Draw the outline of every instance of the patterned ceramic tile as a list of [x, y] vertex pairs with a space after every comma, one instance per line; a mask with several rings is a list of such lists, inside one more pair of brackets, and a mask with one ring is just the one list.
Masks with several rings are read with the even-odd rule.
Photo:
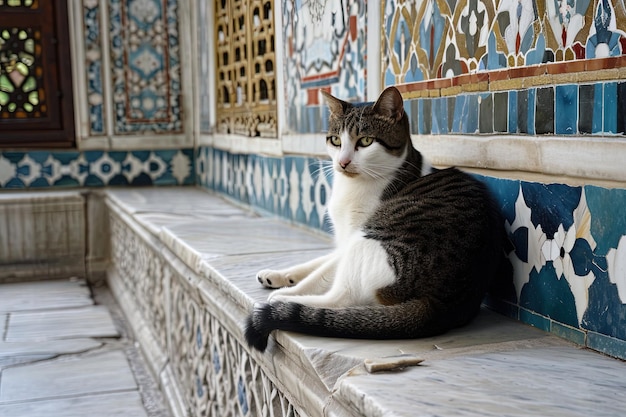
[[554, 127], [555, 115], [554, 105], [555, 101], [554, 92], [554, 87], [550, 86], [536, 89], [536, 97], [535, 130], [536, 134], [551, 134], [555, 131]]
[[[491, 299], [489, 305], [530, 324], [580, 343], [589, 330], [599, 335], [594, 340], [612, 355], [626, 357], [626, 279], [624, 272], [626, 263], [626, 219], [614, 208], [626, 206], [626, 189], [607, 189], [593, 186], [573, 187], [561, 184], [533, 183], [479, 176], [492, 192], [500, 207], [513, 247], [509, 257], [514, 268], [514, 280], [511, 289], [498, 294], [501, 299]], [[324, 160], [293, 156], [280, 159], [253, 155], [234, 154], [211, 148], [199, 148], [197, 155], [197, 183], [254, 207], [261, 212], [282, 217], [292, 221], [329, 232], [330, 228], [325, 212], [332, 185], [332, 175]], [[433, 117], [432, 124], [440, 123]]]
[[[532, 0], [491, 2], [478, 0], [457, 2], [435, 1], [408, 2], [389, 0], [381, 4], [383, 31], [382, 47], [383, 85], [393, 85], [452, 77], [471, 77], [485, 70], [514, 69], [516, 78], [575, 71], [600, 70], [624, 65], [606, 60], [587, 61], [592, 58], [621, 56], [626, 49], [626, 16], [621, 5], [612, 0], [593, 2], [586, 0], [567, 3], [567, 8], [557, 1], [539, 2]], [[545, 87], [509, 90], [508, 114], [502, 115], [499, 106], [494, 106], [497, 92], [475, 93], [464, 91], [454, 95], [456, 101], [443, 105], [439, 98], [420, 98], [416, 114], [416, 132], [424, 134], [469, 133], [553, 134], [568, 135], [591, 133], [599, 135], [625, 134], [626, 128], [626, 83], [621, 82], [599, 82], [587, 86], [565, 85], [555, 89], [548, 81]], [[304, 126], [307, 117], [293, 117], [289, 125]], [[472, 103], [474, 109], [478, 98], [480, 110], [478, 117], [463, 104]], [[543, 69], [536, 64], [552, 63], [555, 68]], [[590, 106], [589, 110], [575, 117], [577, 110]], [[444, 119], [443, 106], [448, 109], [447, 128]], [[478, 85], [468, 78], [458, 82]], [[499, 111], [491, 117], [491, 106]]]
[[289, 0], [282, 2], [282, 12], [286, 83], [287, 122], [291, 130], [299, 132], [319, 132], [322, 128], [322, 110], [318, 105], [318, 88], [328, 89], [338, 96], [360, 101], [365, 100], [366, 38], [366, 2], [362, 0], [347, 2], [336, 2], [316, 1], [302, 2]]
[[618, 56], [626, 49], [626, 19], [621, 2], [612, 0], [594, 2], [587, 0], [572, 1], [565, 3], [560, 1], [506, 0], [498, 2], [478, 0], [472, 1], [431, 1], [409, 2], [389, 0], [382, 3], [383, 33], [384, 80], [387, 85], [411, 82], [470, 73], [474, 71], [527, 66], [541, 63]]
[[555, 133], [570, 135], [577, 132], [577, 127], [576, 118], [571, 116], [578, 114], [578, 91], [579, 89], [577, 85], [569, 84], [567, 85], [560, 85], [555, 87], [555, 107], [554, 114], [558, 117], [555, 117]]
[[86, 97], [89, 114], [89, 123], [91, 135], [100, 135], [105, 133], [103, 77], [102, 58], [102, 33], [100, 24], [101, 14], [100, 5], [98, 1], [90, 0], [83, 0], [83, 16], [85, 59], [85, 68], [87, 84], [86, 89]]
[[178, 132], [182, 130], [181, 99], [181, 72], [178, 27], [178, 0], [135, 0], [131, 2], [124, 0], [109, 1], [110, 39], [113, 82], [113, 95], [115, 126], [115, 133], [131, 133], [141, 131], [155, 131]]
[[192, 149], [176, 150], [132, 151], [27, 151], [0, 151], [0, 189], [7, 188], [72, 187], [87, 186], [134, 185], [188, 185], [194, 183], [194, 158]]
[[626, 82], [601, 82], [594, 84], [571, 84], [514, 90], [502, 92], [464, 93], [449, 97], [423, 98], [406, 100], [405, 105], [411, 115], [414, 134], [472, 134], [483, 133], [488, 134], [496, 132], [515, 134], [544, 135], [558, 134], [563, 135], [586, 134], [607, 135], [624, 134], [626, 125]]

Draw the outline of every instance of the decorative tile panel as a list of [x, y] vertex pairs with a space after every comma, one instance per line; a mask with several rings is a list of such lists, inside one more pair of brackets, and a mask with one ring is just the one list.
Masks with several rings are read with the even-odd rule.
[[32, 188], [100, 186], [127, 185], [188, 185], [194, 183], [194, 154], [192, 149], [175, 150], [123, 151], [0, 151], [0, 188]]
[[267, 213], [275, 214], [301, 224], [326, 231], [331, 229], [326, 213], [332, 179], [332, 170], [328, 161], [323, 159], [291, 156], [283, 158], [274, 158], [248, 154], [234, 154], [210, 147], [200, 147], [196, 155], [196, 181], [201, 186], [218, 191]]
[[178, 0], [116, 0], [109, 2], [110, 26], [110, 41], [113, 82], [114, 128], [116, 134], [123, 134], [149, 131], [160, 132], [182, 132], [181, 70], [178, 22]]
[[[585, 335], [593, 332], [594, 347], [614, 356], [626, 358], [626, 219], [617, 208], [626, 206], [626, 189], [609, 189], [593, 186], [574, 187], [562, 184], [545, 184], [478, 176], [491, 190], [505, 218], [505, 225], [514, 248], [509, 256], [515, 271], [512, 291], [488, 302], [491, 307], [515, 318], [578, 342], [586, 340]], [[197, 184], [219, 192], [259, 210], [300, 224], [330, 232], [330, 225], [325, 214], [332, 187], [332, 173], [327, 161], [308, 157], [288, 156], [280, 159], [253, 155], [234, 154], [209, 147], [201, 147], [197, 154]], [[433, 125], [440, 122], [432, 118]]]
[[303, 133], [320, 132], [323, 124], [323, 113], [319, 106], [318, 90], [323, 89], [343, 98], [358, 101], [364, 101], [366, 97], [366, 64], [367, 12], [366, 1], [338, 2], [315, 1], [301, 2], [290, 0], [282, 2], [283, 31], [285, 68], [287, 123], [290, 130]]
[[86, 98], [89, 116], [90, 135], [101, 135], [106, 133], [105, 126], [104, 104], [105, 100], [104, 89], [102, 46], [102, 32], [100, 23], [101, 15], [100, 3], [95, 0], [83, 0], [83, 21], [85, 58], [86, 88]]
[[622, 55], [626, 47], [626, 13], [621, 2], [613, 0], [592, 1], [588, 0], [569, 1], [504, 0], [497, 2], [490, 0], [470, 0], [454, 2], [441, 0], [428, 0], [413, 2], [389, 0], [381, 3], [384, 68], [384, 80], [387, 85], [451, 77], [478, 71], [529, 66], [544, 63], [612, 57]]
[[[539, 135], [565, 135], [590, 134], [606, 135], [625, 134], [626, 124], [621, 96], [626, 88], [621, 81], [626, 73], [626, 13], [621, 3], [610, 0], [569, 2], [528, 0], [499, 2], [476, 0], [453, 2], [441, 0], [410, 2], [388, 0], [381, 5], [382, 24], [383, 85], [397, 85], [407, 99], [427, 100], [418, 112], [425, 119], [416, 134], [486, 134], [501, 133]], [[440, 96], [448, 97], [448, 114], [454, 115], [454, 122], [447, 126], [438, 118], [443, 116], [435, 107], [441, 104]], [[478, 125], [474, 123], [473, 113], [456, 112], [468, 101], [477, 99], [480, 103]], [[503, 103], [507, 93], [517, 105], [509, 103], [507, 115], [493, 106], [496, 94]], [[579, 121], [574, 115], [591, 102], [593, 111], [580, 114]]]

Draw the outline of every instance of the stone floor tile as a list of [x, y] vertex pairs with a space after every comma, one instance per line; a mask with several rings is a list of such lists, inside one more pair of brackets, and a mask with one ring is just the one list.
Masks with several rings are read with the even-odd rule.
[[2, 284], [2, 289], [0, 293], [0, 312], [10, 312], [34, 310], [40, 310], [60, 308], [68, 308], [92, 305], [93, 303], [89, 289], [86, 285], [83, 280], [51, 280], [32, 282]]
[[14, 313], [10, 315], [5, 340], [10, 342], [23, 341], [36, 341], [58, 339], [90, 337], [117, 337], [119, 334], [106, 307], [102, 306], [90, 306], [86, 307], [68, 309], [37, 312]]
[[74, 396], [135, 390], [137, 386], [124, 353], [118, 350], [100, 354], [80, 357], [76, 358], [31, 364], [4, 369], [0, 377], [0, 404], [13, 403], [30, 400], [40, 400]]
[[100, 395], [91, 395], [71, 398], [67, 398], [2, 405], [0, 405], [0, 416], [23, 417], [34, 417], [38, 416], [55, 417], [136, 417], [147, 417], [139, 393], [135, 391]]
[[69, 339], [51, 340], [35, 343], [31, 341], [17, 342], [0, 342], [0, 358], [11, 356], [22, 356], [39, 355], [54, 356], [62, 354], [73, 354], [82, 352], [102, 346], [102, 342], [89, 338], [83, 338], [79, 339]]

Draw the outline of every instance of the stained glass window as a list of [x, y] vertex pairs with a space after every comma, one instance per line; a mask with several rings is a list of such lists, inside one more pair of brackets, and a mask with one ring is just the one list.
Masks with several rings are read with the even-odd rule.
[[38, 1], [36, 0], [0, 0], [0, 7], [14, 7], [12, 8], [21, 7], [34, 9], [38, 7]]
[[16, 0], [0, 0], [0, 147], [28, 147], [32, 146], [61, 147], [73, 146], [75, 142], [74, 127], [73, 100], [67, 1]]
[[46, 114], [47, 108], [45, 101], [45, 96], [43, 88], [43, 71], [41, 67], [41, 33], [37, 28], [0, 27], [0, 118], [16, 118], [41, 117]]

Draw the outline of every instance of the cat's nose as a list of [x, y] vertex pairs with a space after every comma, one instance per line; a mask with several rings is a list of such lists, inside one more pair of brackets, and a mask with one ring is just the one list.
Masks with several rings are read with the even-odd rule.
[[351, 162], [351, 160], [341, 160], [340, 162], [339, 160], [339, 164], [344, 170]]

